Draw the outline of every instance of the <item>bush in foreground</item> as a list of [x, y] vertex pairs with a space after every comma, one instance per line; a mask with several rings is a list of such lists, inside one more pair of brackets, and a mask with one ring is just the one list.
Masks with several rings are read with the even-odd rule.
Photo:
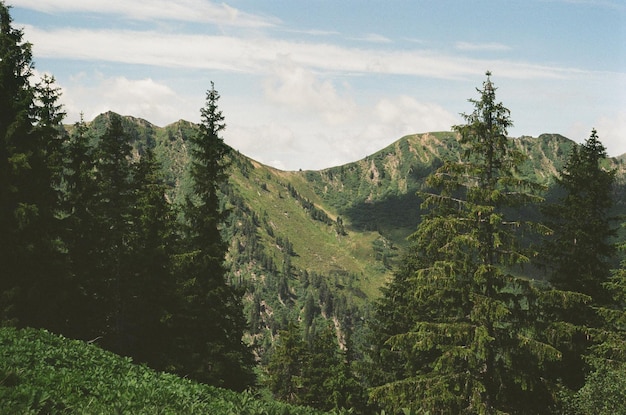
[[0, 413], [50, 413], [54, 414], [73, 413], [196, 414], [293, 414], [314, 415], [323, 413], [310, 408], [290, 406], [279, 402], [262, 400], [248, 392], [238, 393], [201, 384], [167, 373], [158, 373], [144, 366], [133, 364], [131, 360], [103, 350], [95, 345], [64, 338], [43, 330], [2, 327], [0, 331]]

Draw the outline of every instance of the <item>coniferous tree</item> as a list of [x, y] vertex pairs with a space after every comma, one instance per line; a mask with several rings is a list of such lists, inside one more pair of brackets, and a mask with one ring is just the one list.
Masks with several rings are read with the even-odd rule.
[[[411, 355], [397, 353], [389, 348], [387, 342], [392, 336], [410, 331], [416, 321], [419, 321], [424, 311], [423, 302], [416, 301], [414, 294], [416, 288], [413, 285], [414, 281], [412, 277], [419, 267], [414, 262], [419, 260], [418, 254], [409, 254], [404, 257], [395, 271], [392, 279], [381, 290], [382, 294], [375, 304], [375, 311], [368, 322], [367, 331], [367, 341], [369, 346], [363, 359], [359, 364], [359, 369], [365, 380], [365, 386], [370, 387], [389, 383], [403, 379], [415, 372], [413, 359]], [[417, 247], [412, 243], [409, 252], [416, 253]]]
[[[583, 384], [573, 385], [573, 389], [562, 391], [563, 401], [559, 408], [561, 413], [570, 415], [597, 414], [626, 414], [626, 395], [624, 387], [626, 383], [626, 329], [626, 261], [622, 261], [619, 269], [613, 271], [612, 275], [604, 285], [604, 289], [611, 295], [611, 304], [599, 307], [595, 306], [591, 309], [596, 312], [597, 318], [601, 323], [599, 327], [580, 330], [586, 336], [576, 339], [578, 344], [571, 346], [588, 346], [583, 351], [582, 359], [585, 378]], [[568, 376], [575, 370], [580, 371], [580, 364], [573, 368], [558, 368]], [[580, 375], [574, 371], [577, 381]], [[572, 313], [580, 313], [580, 308]], [[572, 387], [571, 382], [565, 386]], [[623, 243], [620, 248], [626, 248]]]
[[603, 285], [610, 278], [611, 261], [616, 252], [615, 246], [610, 240], [617, 234], [609, 214], [613, 204], [613, 186], [615, 179], [615, 171], [603, 168], [602, 163], [607, 157], [606, 149], [599, 140], [595, 128], [588, 139], [582, 144], [574, 147], [556, 182], [564, 194], [557, 202], [546, 206], [543, 211], [547, 218], [547, 224], [553, 231], [552, 237], [547, 240], [543, 250], [547, 265], [551, 271], [550, 280], [555, 287], [564, 290], [578, 292], [591, 296], [596, 304], [605, 304], [611, 300]]
[[163, 181], [159, 164], [152, 149], [148, 146], [133, 170], [134, 198], [132, 239], [130, 243], [132, 254], [132, 261], [128, 264], [129, 278], [124, 298], [128, 331], [132, 339], [127, 352], [137, 361], [146, 363], [150, 366], [159, 369], [164, 369], [169, 361], [168, 355], [175, 352], [170, 336], [172, 315], [175, 310], [175, 295], [176, 289], [171, 263], [177, 247], [175, 217], [175, 213], [166, 199], [166, 187]]
[[307, 346], [303, 339], [298, 326], [294, 324], [290, 324], [287, 329], [279, 332], [278, 340], [275, 343], [267, 367], [267, 384], [270, 390], [276, 398], [286, 402], [296, 404], [300, 403], [301, 396], [303, 368], [305, 356], [307, 352]]
[[64, 115], [57, 103], [59, 96], [58, 89], [54, 88], [52, 79], [46, 77], [36, 86], [32, 86], [29, 80], [33, 73], [31, 45], [23, 40], [23, 32], [13, 27], [9, 9], [4, 2], [0, 2], [0, 236], [0, 267], [2, 274], [0, 281], [0, 321], [41, 327], [51, 324], [57, 314], [64, 284], [60, 283], [62, 275], [62, 266], [59, 254], [57, 218], [58, 204], [56, 183], [59, 166], [58, 144], [60, 140], [60, 123]]
[[95, 162], [92, 148], [89, 143], [90, 139], [88, 125], [83, 121], [82, 114], [79, 122], [75, 123], [67, 141], [64, 146], [63, 192], [61, 205], [62, 211], [62, 239], [67, 250], [68, 260], [68, 276], [72, 288], [69, 295], [71, 300], [66, 303], [66, 312], [69, 324], [65, 334], [74, 338], [85, 338], [94, 339], [94, 331], [90, 316], [94, 303], [90, 300], [92, 288], [89, 284], [89, 277], [94, 270], [94, 260], [97, 237], [97, 223], [93, 214], [96, 201], [97, 185], [95, 174]]
[[488, 74], [478, 100], [471, 100], [475, 112], [464, 116], [466, 124], [455, 127], [464, 150], [460, 160], [446, 161], [427, 181], [438, 193], [423, 193], [423, 208], [429, 208], [413, 237], [416, 249], [415, 272], [407, 278], [416, 305], [411, 330], [391, 335], [385, 344], [390, 352], [398, 355], [408, 362], [401, 379], [372, 389], [371, 396], [375, 401], [394, 410], [405, 407], [440, 413], [470, 413], [489, 414], [503, 412], [538, 413], [547, 412], [551, 397], [543, 380], [542, 365], [547, 361], [560, 359], [560, 352], [539, 339], [535, 318], [540, 294], [529, 280], [514, 277], [506, 272], [506, 267], [528, 261], [528, 253], [519, 246], [519, 230], [532, 227], [518, 219], [515, 208], [538, 200], [533, 194], [534, 185], [523, 180], [515, 171], [523, 159], [506, 137], [507, 128], [512, 125], [508, 110], [495, 99], [495, 89]]
[[333, 325], [327, 322], [321, 329], [317, 330], [314, 323], [308, 341], [303, 340], [302, 333], [298, 325], [290, 323], [286, 330], [280, 331], [267, 366], [267, 385], [276, 398], [290, 403], [309, 406], [327, 411], [334, 410], [350, 409], [359, 413], [365, 409], [365, 402], [364, 391], [352, 373], [347, 363], [345, 354], [340, 350], [335, 331]]
[[181, 360], [177, 363], [178, 371], [204, 382], [238, 390], [244, 389], [253, 382], [252, 370], [253, 360], [251, 352], [241, 339], [246, 325], [242, 304], [242, 291], [226, 283], [224, 262], [227, 246], [220, 234], [227, 212], [220, 208], [219, 187], [227, 178], [229, 148], [220, 136], [225, 127], [222, 114], [218, 107], [219, 94], [213, 86], [207, 93], [206, 104], [201, 110], [201, 122], [198, 133], [192, 138], [190, 175], [192, 180], [193, 195], [187, 198], [183, 211], [186, 222], [187, 253], [179, 256], [178, 269], [182, 279], [180, 284], [182, 303], [176, 322]]
[[31, 152], [30, 166], [32, 177], [28, 187], [33, 196], [34, 203], [37, 207], [37, 234], [32, 240], [39, 240], [36, 250], [37, 259], [30, 272], [33, 279], [26, 283], [30, 285], [27, 309], [30, 317], [25, 319], [30, 326], [44, 327], [57, 331], [62, 331], [66, 328], [65, 323], [67, 316], [63, 305], [68, 299], [70, 287], [67, 275], [66, 258], [62, 255], [61, 222], [59, 215], [61, 211], [61, 177], [63, 166], [63, 142], [66, 136], [62, 123], [66, 115], [58, 101], [61, 95], [60, 89], [54, 85], [55, 80], [53, 76], [44, 75], [34, 87], [35, 93], [35, 121], [32, 134], [39, 150]]
[[576, 303], [565, 309], [547, 310], [552, 319], [568, 329], [563, 336], [553, 336], [552, 342], [563, 351], [563, 361], [550, 368], [553, 374], [568, 390], [576, 391], [584, 385], [588, 358], [592, 349], [600, 347], [605, 337], [614, 337], [615, 329], [620, 333], [619, 326], [608, 322], [605, 316], [619, 314], [619, 309], [624, 307], [614, 297], [616, 285], [611, 286], [611, 261], [617, 250], [611, 240], [616, 234], [610, 214], [613, 202], [612, 195], [616, 172], [603, 168], [602, 164], [607, 156], [605, 148], [600, 141], [596, 131], [592, 130], [590, 137], [581, 145], [575, 146], [556, 180], [561, 196], [556, 202], [544, 206], [542, 210], [553, 233], [544, 241], [542, 261], [549, 271], [550, 282], [557, 289], [581, 294], [587, 297], [585, 301]]
[[335, 330], [332, 324], [327, 323], [325, 327], [315, 331], [310, 340], [307, 351], [304, 355], [304, 360], [302, 369], [301, 384], [299, 403], [316, 408], [329, 411], [345, 409], [362, 410], [364, 405], [363, 391], [353, 375], [347, 363], [345, 354], [340, 350]]
[[122, 354], [128, 354], [131, 338], [127, 305], [130, 294], [129, 287], [132, 280], [134, 216], [135, 196], [133, 177], [132, 148], [127, 134], [123, 129], [121, 116], [109, 112], [106, 117], [106, 129], [97, 140], [94, 147], [90, 148], [86, 126], [82, 122], [77, 124], [67, 146], [68, 160], [66, 164], [65, 187], [65, 238], [71, 265], [73, 283], [76, 289], [75, 294], [71, 330], [76, 337], [90, 340], [97, 339], [105, 347]]

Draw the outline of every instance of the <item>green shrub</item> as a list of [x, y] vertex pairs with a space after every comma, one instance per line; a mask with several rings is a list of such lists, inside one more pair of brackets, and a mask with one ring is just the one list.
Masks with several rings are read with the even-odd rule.
[[103, 350], [95, 345], [67, 339], [42, 330], [0, 327], [0, 413], [15, 414], [123, 413], [128, 414], [198, 414], [276, 415], [291, 414], [313, 415], [323, 413], [306, 407], [296, 407], [273, 401], [263, 400], [250, 392], [238, 393], [201, 384], [166, 373], [158, 373], [144, 366], [133, 364], [131, 360]]

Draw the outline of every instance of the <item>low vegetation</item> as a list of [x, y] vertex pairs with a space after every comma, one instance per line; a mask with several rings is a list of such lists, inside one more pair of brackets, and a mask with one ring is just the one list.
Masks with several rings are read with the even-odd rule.
[[318, 415], [324, 412], [264, 399], [250, 392], [239, 393], [202, 384], [167, 373], [157, 372], [145, 366], [134, 364], [130, 358], [124, 358], [102, 349], [96, 345], [69, 339], [41, 330], [0, 327], [0, 414], [123, 414], [171, 414], [294, 415]]

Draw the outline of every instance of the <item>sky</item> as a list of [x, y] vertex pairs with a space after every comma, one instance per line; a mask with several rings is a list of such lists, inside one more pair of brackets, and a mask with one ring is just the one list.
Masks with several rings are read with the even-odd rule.
[[356, 161], [381, 149], [407, 134], [452, 130], [451, 126], [464, 123], [461, 114], [472, 113], [471, 98], [477, 98], [487, 71], [491, 71], [498, 101], [510, 110], [514, 126], [508, 130], [511, 137], [557, 133], [582, 143], [594, 127], [611, 157], [626, 153], [626, 0], [223, 0], [7, 0], [16, 27], [23, 29], [25, 39], [32, 44], [36, 75], [53, 74], [63, 94], [61, 100], [67, 113], [66, 123], [75, 123], [82, 113], [87, 121], [108, 110], [141, 118], [161, 127], [182, 119], [198, 123], [212, 81], [221, 96], [219, 103], [227, 126], [223, 133], [225, 142], [246, 156], [282, 170], [321, 169]]

